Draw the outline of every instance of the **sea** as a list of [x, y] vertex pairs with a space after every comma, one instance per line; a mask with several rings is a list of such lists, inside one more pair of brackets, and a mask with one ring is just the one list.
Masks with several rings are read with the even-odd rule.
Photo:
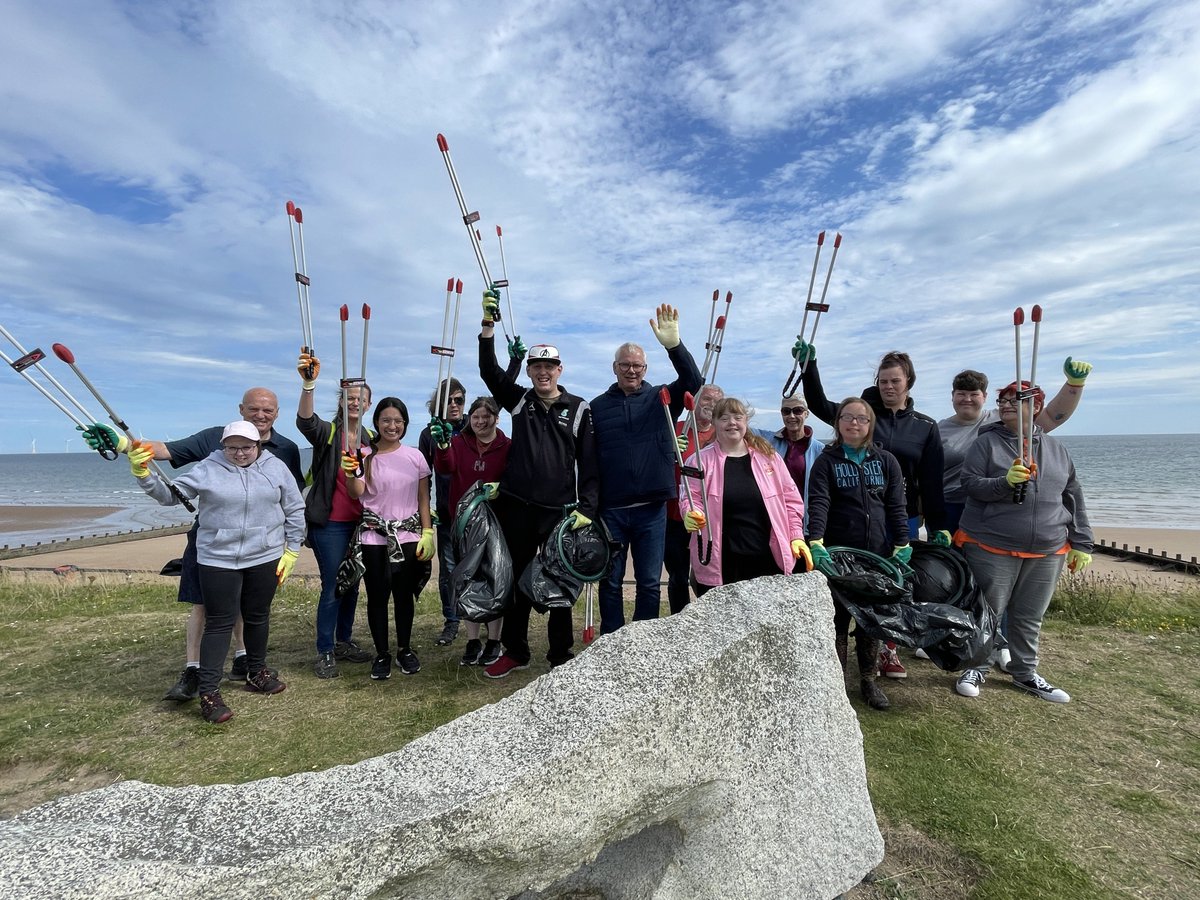
[[[1144, 528], [1200, 529], [1200, 435], [1064, 436], [1057, 436], [1072, 454], [1093, 525]], [[0, 548], [60, 539], [184, 524], [192, 518], [182, 507], [159, 507], [143, 493], [130, 474], [125, 457], [106, 462], [98, 454], [80, 452], [49, 454], [0, 454], [0, 506], [114, 507], [118, 511], [101, 519], [85, 518], [62, 525], [20, 531], [6, 527], [0, 535]], [[168, 475], [185, 471], [187, 467], [176, 470], [163, 466]], [[306, 469], [310, 449], [301, 451]]]

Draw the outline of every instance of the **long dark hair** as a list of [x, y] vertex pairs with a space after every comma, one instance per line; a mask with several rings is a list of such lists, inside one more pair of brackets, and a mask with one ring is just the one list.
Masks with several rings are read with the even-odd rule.
[[398, 398], [389, 396], [382, 399], [377, 403], [372, 419], [374, 428], [370, 438], [371, 453], [367, 458], [364, 464], [364, 482], [370, 484], [372, 462], [375, 458], [379, 441], [380, 427], [379, 422], [383, 412], [389, 409], [396, 409], [400, 414], [405, 426], [401, 441], [407, 433], [409, 427], [410, 419], [407, 408], [403, 401]]

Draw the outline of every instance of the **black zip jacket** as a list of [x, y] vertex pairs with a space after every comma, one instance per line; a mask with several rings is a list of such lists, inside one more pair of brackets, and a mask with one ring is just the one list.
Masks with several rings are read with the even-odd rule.
[[903, 479], [898, 461], [892, 454], [877, 446], [870, 448], [861, 464], [846, 458], [841, 445], [826, 447], [813, 463], [808, 483], [808, 501], [806, 506], [809, 540], [823, 539], [826, 547], [845, 546], [866, 550], [890, 558], [894, 546], [907, 544], [907, 516], [902, 485]]
[[499, 405], [512, 414], [511, 446], [507, 466], [500, 480], [500, 490], [523, 502], [547, 508], [559, 508], [576, 503], [581, 514], [594, 520], [598, 513], [599, 477], [594, 433], [589, 406], [584, 399], [567, 392], [559, 385], [560, 395], [548, 408], [538, 399], [535, 389], [521, 387], [496, 363], [494, 338], [479, 338], [479, 367], [482, 380]]

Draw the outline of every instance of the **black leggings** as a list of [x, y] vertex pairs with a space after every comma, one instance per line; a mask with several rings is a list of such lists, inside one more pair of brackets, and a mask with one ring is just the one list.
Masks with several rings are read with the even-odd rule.
[[[721, 576], [723, 585], [731, 584], [756, 578], [783, 574], [772, 553], [768, 550], [752, 555], [723, 551], [721, 558]], [[694, 572], [692, 585], [698, 598], [711, 589], [713, 586], [703, 585], [695, 581]]]
[[240, 611], [244, 624], [244, 637], [250, 674], [261, 671], [266, 665], [270, 607], [277, 588], [277, 559], [245, 569], [227, 569], [201, 564], [198, 569], [206, 616], [200, 654], [201, 665], [199, 687], [201, 693], [211, 693], [218, 688], [224, 672], [224, 663], [228, 652], [232, 629]]
[[388, 598], [392, 597], [398, 650], [409, 649], [415, 609], [414, 596], [422, 565], [416, 558], [417, 542], [401, 544], [404, 560], [393, 567], [388, 558], [386, 545], [362, 545], [362, 557], [365, 568], [363, 582], [367, 596], [368, 622], [377, 655], [386, 656], [390, 654], [388, 623]]

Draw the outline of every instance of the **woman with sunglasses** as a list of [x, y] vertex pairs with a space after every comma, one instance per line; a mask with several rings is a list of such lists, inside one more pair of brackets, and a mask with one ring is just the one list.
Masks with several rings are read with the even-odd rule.
[[[865, 400], [853, 396], [842, 401], [835, 412], [836, 438], [814, 463], [809, 479], [808, 536], [814, 565], [832, 562], [825, 544], [854, 548], [907, 562], [912, 552], [907, 539], [904, 481], [897, 458], [874, 443], [875, 412]], [[879, 640], [864, 636], [856, 628], [856, 653], [859, 665], [861, 695], [871, 708], [886, 709], [891, 705], [876, 681], [879, 671]], [[850, 613], [835, 603], [835, 649], [844, 672], [847, 664]], [[899, 544], [892, 536], [898, 534], [904, 536]]]
[[812, 427], [807, 424], [809, 412], [808, 405], [802, 396], [794, 394], [783, 399], [780, 410], [783, 423], [781, 430], [773, 432], [755, 428], [755, 433], [767, 439], [783, 459], [786, 466], [805, 502], [805, 528], [807, 534], [808, 518], [808, 484], [812, 465], [824, 449], [824, 445], [815, 439]]

